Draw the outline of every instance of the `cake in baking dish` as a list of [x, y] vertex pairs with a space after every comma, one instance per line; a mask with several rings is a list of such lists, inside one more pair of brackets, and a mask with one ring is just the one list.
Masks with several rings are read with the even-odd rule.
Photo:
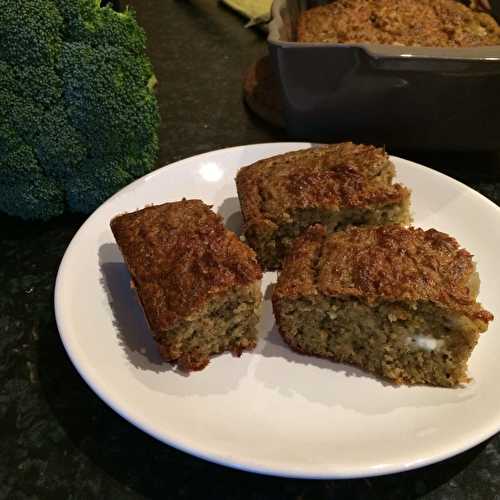
[[410, 46], [439, 47], [472, 47], [494, 45], [500, 45], [500, 27], [493, 17], [486, 13], [473, 10], [456, 0], [336, 0], [326, 5], [319, 6], [305, 11], [300, 15], [297, 28], [297, 40], [301, 42], [356, 43], [371, 43]]

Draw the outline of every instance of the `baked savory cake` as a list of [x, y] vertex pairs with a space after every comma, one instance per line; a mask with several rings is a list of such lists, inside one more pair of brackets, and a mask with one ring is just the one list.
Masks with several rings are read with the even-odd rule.
[[500, 28], [494, 18], [484, 12], [477, 12], [455, 0], [336, 0], [326, 5], [315, 7], [304, 12], [300, 15], [297, 28], [297, 41], [302, 42], [362, 43], [393, 44], [407, 46], [445, 47], [462, 47], [500, 45]]
[[281, 335], [292, 348], [300, 352], [355, 365], [399, 384], [426, 384], [449, 387], [468, 382], [467, 362], [480, 334], [485, 331], [493, 316], [476, 302], [479, 286], [479, 280], [471, 255], [459, 246], [455, 239], [434, 229], [426, 230], [391, 225], [373, 228], [352, 228], [328, 236], [324, 227], [316, 224], [297, 240], [286, 260], [273, 295], [273, 307]]
[[118, 216], [111, 221], [111, 228], [129, 270], [132, 281], [161, 354], [165, 360], [176, 363], [184, 370], [200, 370], [208, 364], [210, 355], [228, 351], [239, 356], [243, 350], [254, 349], [257, 339], [258, 309], [261, 301], [260, 282], [262, 274], [253, 251], [240, 241], [235, 234], [224, 228], [221, 218], [200, 200], [185, 200], [154, 206], [150, 206], [138, 211]]
[[244, 233], [247, 241], [256, 252], [261, 265], [268, 270], [279, 269], [284, 256], [297, 236], [313, 223], [321, 223], [331, 232], [351, 225], [379, 225], [387, 223], [409, 223], [410, 191], [399, 184], [392, 184], [395, 169], [387, 154], [380, 148], [346, 142], [325, 146], [295, 151], [262, 160], [240, 169], [235, 179], [244, 222]]

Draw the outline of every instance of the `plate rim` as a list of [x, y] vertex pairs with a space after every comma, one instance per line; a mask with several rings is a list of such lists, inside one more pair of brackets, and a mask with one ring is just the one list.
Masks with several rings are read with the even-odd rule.
[[[402, 472], [416, 469], [440, 462], [464, 452], [489, 439], [500, 431], [500, 414], [496, 425], [485, 426], [483, 430], [461, 446], [448, 448], [441, 453], [435, 453], [420, 459], [403, 462], [382, 464], [359, 468], [347, 467], [340, 471], [331, 471], [315, 472], [311, 470], [302, 470], [281, 467], [277, 465], [259, 465], [243, 458], [232, 459], [216, 453], [187, 445], [158, 431], [132, 414], [123, 402], [116, 401], [106, 389], [102, 387], [88, 368], [79, 361], [74, 344], [63, 332], [71, 330], [67, 323], [63, 309], [63, 289], [65, 277], [71, 271], [68, 264], [80, 239], [99, 212], [135, 186], [147, 181], [173, 167], [179, 168], [185, 162], [190, 162], [208, 155], [233, 150], [263, 149], [271, 147], [284, 147], [291, 152], [296, 145], [300, 149], [320, 145], [315, 143], [294, 141], [277, 141], [234, 146], [207, 151], [172, 162], [160, 167], [125, 186], [106, 200], [89, 215], [73, 236], [64, 253], [57, 271], [54, 290], [54, 307], [57, 329], [65, 350], [78, 374], [99, 398], [119, 415], [131, 424], [159, 441], [179, 450], [207, 461], [235, 469], [271, 476], [302, 479], [350, 479], [372, 477]], [[402, 161], [414, 167], [425, 169], [427, 173], [442, 178], [468, 192], [497, 211], [500, 219], [500, 206], [469, 186], [443, 173], [421, 164], [390, 154], [390, 160]]]

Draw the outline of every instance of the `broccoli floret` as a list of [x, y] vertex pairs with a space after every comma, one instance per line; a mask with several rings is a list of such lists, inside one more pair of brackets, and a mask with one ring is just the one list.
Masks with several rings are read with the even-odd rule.
[[90, 212], [121, 187], [153, 169], [158, 150], [159, 111], [153, 89], [154, 76], [150, 63], [145, 54], [145, 36], [131, 11], [116, 12], [109, 7], [101, 7], [99, 0], [26, 0], [19, 2], [0, 0], [0, 172], [0, 210], [27, 219], [46, 219], [62, 213], [65, 208], [80, 212]]
[[[2, 179], [0, 186], [0, 210], [17, 215], [29, 214], [35, 216], [42, 214], [44, 220], [60, 214], [64, 208], [63, 192], [54, 180], [46, 176], [32, 150], [29, 146], [23, 145], [16, 149], [11, 151], [0, 158], [0, 175]], [[16, 186], [10, 190], [9, 186]]]
[[146, 42], [144, 32], [137, 29], [137, 24], [133, 11], [128, 10], [124, 13], [120, 13], [107, 6], [96, 9], [96, 3], [101, 3], [97, 0], [81, 0], [73, 3], [67, 0], [54, 0], [62, 16], [65, 27], [64, 31], [67, 41], [78, 41], [87, 43], [95, 47], [106, 45], [112, 45], [126, 49], [142, 55], [145, 49]]
[[52, 66], [57, 60], [62, 41], [59, 34], [63, 26], [63, 20], [57, 8], [52, 0], [24, 0], [20, 2], [14, 2], [7, 0], [1, 0], [0, 5], [0, 60], [9, 62], [15, 65], [31, 64]]
[[45, 66], [13, 65], [0, 61], [0, 91], [13, 92], [19, 98], [36, 101], [40, 107], [49, 108], [60, 101], [62, 93], [62, 81], [56, 73], [54, 68]]

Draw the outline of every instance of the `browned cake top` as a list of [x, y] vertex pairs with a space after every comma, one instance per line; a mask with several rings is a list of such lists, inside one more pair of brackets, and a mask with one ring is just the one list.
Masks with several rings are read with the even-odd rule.
[[241, 206], [245, 221], [263, 218], [278, 222], [287, 222], [294, 210], [310, 208], [324, 208], [331, 209], [375, 207], [396, 203], [409, 196], [408, 190], [399, 184], [391, 185], [390, 183], [394, 175], [394, 168], [387, 155], [382, 149], [366, 145], [357, 145], [349, 142], [295, 151], [262, 160], [239, 170], [236, 180]]
[[297, 240], [293, 249], [286, 260], [275, 291], [275, 298], [295, 298], [317, 294], [322, 294], [334, 297], [355, 297], [373, 304], [380, 300], [401, 301], [430, 301], [449, 309], [485, 321], [492, 320], [491, 314], [483, 309], [475, 300], [477, 291], [472, 288], [471, 279], [475, 269], [471, 254], [461, 248], [455, 239], [434, 229], [426, 230], [391, 225], [372, 228], [352, 228], [328, 236], [323, 226], [315, 225]]
[[224, 228], [221, 218], [200, 200], [184, 200], [145, 208], [135, 212], [118, 216], [111, 221], [111, 228], [124, 257], [151, 327], [155, 331], [164, 331], [201, 307], [214, 295], [234, 286], [249, 284], [261, 278], [262, 274], [253, 251], [240, 241], [234, 233]]
[[500, 44], [500, 28], [494, 19], [487, 14], [473, 11], [456, 0], [337, 0], [324, 6], [316, 7], [302, 13], [298, 25], [298, 41], [305, 42], [358, 43], [362, 42], [410, 46], [447, 47], [487, 46]]

